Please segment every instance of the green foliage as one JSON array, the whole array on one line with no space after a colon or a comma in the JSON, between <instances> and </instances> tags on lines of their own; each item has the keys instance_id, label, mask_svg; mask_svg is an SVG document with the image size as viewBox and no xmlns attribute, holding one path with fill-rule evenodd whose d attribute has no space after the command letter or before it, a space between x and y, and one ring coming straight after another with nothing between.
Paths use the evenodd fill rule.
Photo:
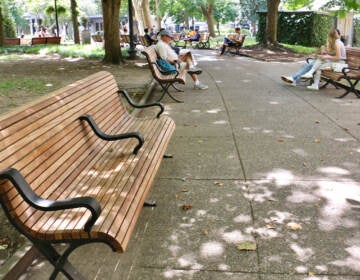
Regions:
<instances>
[{"instance_id":1,"label":"green foliage","mask_svg":"<svg viewBox=\"0 0 360 280\"><path fill-rule=\"evenodd\" d=\"M277 33L278 41L281 43L314 47L318 47L326 43L327 35L333 24L333 18L329 15L310 12L279 12L278 15L278 35ZM259 13L259 30L256 37L260 42L264 35L266 28L266 13Z\"/></svg>"},{"instance_id":2,"label":"green foliage","mask_svg":"<svg viewBox=\"0 0 360 280\"><path fill-rule=\"evenodd\" d=\"M41 81L37 79L36 80L32 78L2 78L0 81L0 91L2 95L7 96L11 96L14 92L14 87L18 93L19 92L29 93L34 92L40 94L44 93L47 89L46 85L48 82L44 80Z\"/></svg>"},{"instance_id":3,"label":"green foliage","mask_svg":"<svg viewBox=\"0 0 360 280\"><path fill-rule=\"evenodd\" d=\"M355 18L357 19L354 19L354 45L356 46L360 46L360 20L359 18Z\"/></svg>"},{"instance_id":4,"label":"green foliage","mask_svg":"<svg viewBox=\"0 0 360 280\"><path fill-rule=\"evenodd\" d=\"M308 54L312 54L315 53L318 48L314 47L307 47L299 45L281 44L282 45L287 48L291 50L296 53Z\"/></svg>"},{"instance_id":5,"label":"green foliage","mask_svg":"<svg viewBox=\"0 0 360 280\"><path fill-rule=\"evenodd\" d=\"M10 12L10 9L6 2L3 2L2 7L3 23L4 33L5 37L16 37L15 24L14 20ZM1 1L0 3L1 5Z\"/></svg>"}]
</instances>

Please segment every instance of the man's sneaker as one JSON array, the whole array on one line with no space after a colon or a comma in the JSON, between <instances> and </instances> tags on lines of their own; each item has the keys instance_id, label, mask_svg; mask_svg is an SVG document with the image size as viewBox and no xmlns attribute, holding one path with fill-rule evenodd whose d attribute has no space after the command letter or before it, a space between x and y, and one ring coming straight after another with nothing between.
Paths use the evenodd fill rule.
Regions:
<instances>
[{"instance_id":1,"label":"man's sneaker","mask_svg":"<svg viewBox=\"0 0 360 280\"><path fill-rule=\"evenodd\" d=\"M313 74L314 73L308 72L304 74L300 77L305 79L309 79L313 78Z\"/></svg>"},{"instance_id":2,"label":"man's sneaker","mask_svg":"<svg viewBox=\"0 0 360 280\"><path fill-rule=\"evenodd\" d=\"M187 72L190 74L196 74L198 75L202 73L202 70L193 66L189 68Z\"/></svg>"},{"instance_id":3,"label":"man's sneaker","mask_svg":"<svg viewBox=\"0 0 360 280\"><path fill-rule=\"evenodd\" d=\"M296 82L294 80L291 76L281 76L282 81L283 81L288 84L294 86L296 86Z\"/></svg>"},{"instance_id":4,"label":"man's sneaker","mask_svg":"<svg viewBox=\"0 0 360 280\"><path fill-rule=\"evenodd\" d=\"M317 91L319 90L319 87L317 85L311 84L313 85L307 86L307 89Z\"/></svg>"},{"instance_id":5,"label":"man's sneaker","mask_svg":"<svg viewBox=\"0 0 360 280\"><path fill-rule=\"evenodd\" d=\"M199 83L194 85L195 90L196 89L203 90L208 89L208 86L204 84L203 85L200 81Z\"/></svg>"}]
</instances>

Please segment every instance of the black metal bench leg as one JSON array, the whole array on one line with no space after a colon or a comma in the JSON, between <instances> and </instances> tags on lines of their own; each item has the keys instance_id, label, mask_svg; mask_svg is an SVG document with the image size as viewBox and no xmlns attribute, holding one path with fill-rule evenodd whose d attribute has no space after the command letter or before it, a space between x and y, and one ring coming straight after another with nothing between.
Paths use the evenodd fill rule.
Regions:
<instances>
[{"instance_id":1,"label":"black metal bench leg","mask_svg":"<svg viewBox=\"0 0 360 280\"><path fill-rule=\"evenodd\" d=\"M143 206L146 207L155 207L157 206L157 202L154 200L149 200L149 199L145 201Z\"/></svg>"},{"instance_id":2,"label":"black metal bench leg","mask_svg":"<svg viewBox=\"0 0 360 280\"><path fill-rule=\"evenodd\" d=\"M34 246L38 249L54 267L55 268L49 279L55 280L59 272L63 273L69 280L73 280L77 279L84 280L87 279L77 271L73 266L67 259L73 250L83 244L75 245L70 244L69 246L61 256L51 244L44 243L34 242Z\"/></svg>"},{"instance_id":3,"label":"black metal bench leg","mask_svg":"<svg viewBox=\"0 0 360 280\"><path fill-rule=\"evenodd\" d=\"M343 94L337 97L336 98L340 99L345 97L346 96L351 92L352 92L358 97L360 96L357 93L356 86L359 81L360 80L356 80L355 84L354 82L353 84L350 79L346 79L347 83L348 82L350 86L351 87L345 90L347 91Z\"/></svg>"},{"instance_id":4,"label":"black metal bench leg","mask_svg":"<svg viewBox=\"0 0 360 280\"><path fill-rule=\"evenodd\" d=\"M184 90L180 89L179 88L174 85L176 84L171 84L172 87L179 92L184 92Z\"/></svg>"},{"instance_id":5,"label":"black metal bench leg","mask_svg":"<svg viewBox=\"0 0 360 280\"><path fill-rule=\"evenodd\" d=\"M169 87L173 84L171 83L166 83L165 85L161 83L160 84L163 90L163 93L161 97L158 101L162 100L162 99L166 93L171 99L172 99L176 102L181 103L183 103L183 101L177 99L169 93L168 88L169 90Z\"/></svg>"}]
</instances>

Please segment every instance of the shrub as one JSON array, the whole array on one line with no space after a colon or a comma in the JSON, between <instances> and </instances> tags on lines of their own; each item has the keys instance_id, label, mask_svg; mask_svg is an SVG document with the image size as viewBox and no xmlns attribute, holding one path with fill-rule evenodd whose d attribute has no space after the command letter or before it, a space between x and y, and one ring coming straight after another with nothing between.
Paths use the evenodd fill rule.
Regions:
<instances>
[{"instance_id":1,"label":"shrub","mask_svg":"<svg viewBox=\"0 0 360 280\"><path fill-rule=\"evenodd\" d=\"M278 42L290 44L314 47L318 47L325 44L329 30L333 27L333 17L325 13L305 12L279 12L278 15L278 35L277 33ZM261 41L265 33L266 27L266 12L261 12L259 15L259 30L256 36L258 41Z\"/></svg>"}]
</instances>

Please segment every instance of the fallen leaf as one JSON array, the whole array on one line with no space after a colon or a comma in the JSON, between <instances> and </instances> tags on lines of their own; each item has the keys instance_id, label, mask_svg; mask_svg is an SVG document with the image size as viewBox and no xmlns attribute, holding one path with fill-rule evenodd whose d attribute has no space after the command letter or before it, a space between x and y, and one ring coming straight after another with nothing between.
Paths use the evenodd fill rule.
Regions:
<instances>
[{"instance_id":1,"label":"fallen leaf","mask_svg":"<svg viewBox=\"0 0 360 280\"><path fill-rule=\"evenodd\" d=\"M285 139L283 138L278 138L278 142L285 142Z\"/></svg>"},{"instance_id":2,"label":"fallen leaf","mask_svg":"<svg viewBox=\"0 0 360 280\"><path fill-rule=\"evenodd\" d=\"M0 250L4 250L8 248L8 245L6 244L1 244L0 246Z\"/></svg>"},{"instance_id":3,"label":"fallen leaf","mask_svg":"<svg viewBox=\"0 0 360 280\"><path fill-rule=\"evenodd\" d=\"M214 182L214 185L223 186L223 183L219 182L215 181L217 182Z\"/></svg>"},{"instance_id":4,"label":"fallen leaf","mask_svg":"<svg viewBox=\"0 0 360 280\"><path fill-rule=\"evenodd\" d=\"M182 192L188 192L188 189L185 188L180 191Z\"/></svg>"},{"instance_id":5,"label":"fallen leaf","mask_svg":"<svg viewBox=\"0 0 360 280\"><path fill-rule=\"evenodd\" d=\"M313 272L309 271L308 274L308 276L314 276L316 274Z\"/></svg>"},{"instance_id":6,"label":"fallen leaf","mask_svg":"<svg viewBox=\"0 0 360 280\"><path fill-rule=\"evenodd\" d=\"M295 231L302 229L302 226L299 224L294 222L290 222L286 224L287 228L288 228Z\"/></svg>"},{"instance_id":7,"label":"fallen leaf","mask_svg":"<svg viewBox=\"0 0 360 280\"><path fill-rule=\"evenodd\" d=\"M258 248L257 247L256 243L252 242L245 241L240 244L238 245L237 246L236 248L241 251L254 251Z\"/></svg>"},{"instance_id":8,"label":"fallen leaf","mask_svg":"<svg viewBox=\"0 0 360 280\"><path fill-rule=\"evenodd\" d=\"M307 163L305 162L303 162L303 166L306 167L307 165Z\"/></svg>"},{"instance_id":9,"label":"fallen leaf","mask_svg":"<svg viewBox=\"0 0 360 280\"><path fill-rule=\"evenodd\" d=\"M183 210L186 211L191 209L192 207L192 205L190 204L184 204L182 207Z\"/></svg>"},{"instance_id":10,"label":"fallen leaf","mask_svg":"<svg viewBox=\"0 0 360 280\"><path fill-rule=\"evenodd\" d=\"M344 131L348 132L350 130L347 128L343 128Z\"/></svg>"},{"instance_id":11,"label":"fallen leaf","mask_svg":"<svg viewBox=\"0 0 360 280\"><path fill-rule=\"evenodd\" d=\"M360 122L356 124L358 125L359 126L360 126Z\"/></svg>"},{"instance_id":12,"label":"fallen leaf","mask_svg":"<svg viewBox=\"0 0 360 280\"><path fill-rule=\"evenodd\" d=\"M175 195L176 199L180 198L180 196L181 195L177 194Z\"/></svg>"},{"instance_id":13,"label":"fallen leaf","mask_svg":"<svg viewBox=\"0 0 360 280\"><path fill-rule=\"evenodd\" d=\"M315 123L318 124L321 122L317 120L316 119Z\"/></svg>"},{"instance_id":14,"label":"fallen leaf","mask_svg":"<svg viewBox=\"0 0 360 280\"><path fill-rule=\"evenodd\" d=\"M275 229L276 228L273 224L269 223L271 224L267 224L266 227L266 228L271 229Z\"/></svg>"},{"instance_id":15,"label":"fallen leaf","mask_svg":"<svg viewBox=\"0 0 360 280\"><path fill-rule=\"evenodd\" d=\"M316 143L320 143L321 142L320 139L315 139L314 142Z\"/></svg>"},{"instance_id":16,"label":"fallen leaf","mask_svg":"<svg viewBox=\"0 0 360 280\"><path fill-rule=\"evenodd\" d=\"M208 230L206 228L204 231L204 235L208 236L206 235L208 235Z\"/></svg>"}]
</instances>

